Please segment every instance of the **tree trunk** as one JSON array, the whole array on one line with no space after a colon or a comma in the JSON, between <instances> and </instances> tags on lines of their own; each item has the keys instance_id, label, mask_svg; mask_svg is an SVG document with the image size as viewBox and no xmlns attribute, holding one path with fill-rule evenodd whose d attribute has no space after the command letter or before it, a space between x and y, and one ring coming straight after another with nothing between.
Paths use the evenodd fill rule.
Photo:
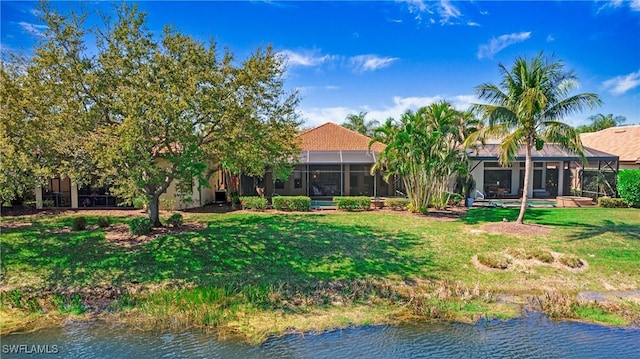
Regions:
<instances>
[{"instance_id":1,"label":"tree trunk","mask_svg":"<svg viewBox=\"0 0 640 359\"><path fill-rule=\"evenodd\" d=\"M153 224L153 227L162 227L162 224L159 219L159 196L151 196L149 203L149 218Z\"/></svg>"},{"instance_id":2,"label":"tree trunk","mask_svg":"<svg viewBox=\"0 0 640 359\"><path fill-rule=\"evenodd\" d=\"M530 175L532 167L531 149L533 145L529 140L526 147L525 167L525 171L523 189L522 202L520 212L516 222L519 224L523 224L523 221L527 207L528 193L529 184L530 180Z\"/></svg>"}]
</instances>

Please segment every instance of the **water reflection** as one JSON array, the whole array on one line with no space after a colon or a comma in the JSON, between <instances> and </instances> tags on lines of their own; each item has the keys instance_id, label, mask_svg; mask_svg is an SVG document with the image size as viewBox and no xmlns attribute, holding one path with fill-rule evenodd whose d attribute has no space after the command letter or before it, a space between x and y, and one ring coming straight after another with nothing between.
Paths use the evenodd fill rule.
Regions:
<instances>
[{"instance_id":1,"label":"water reflection","mask_svg":"<svg viewBox=\"0 0 640 359\"><path fill-rule=\"evenodd\" d=\"M214 336L195 332L171 333L155 333L135 331L124 327L92 323L74 323L63 328L47 330L29 334L2 336L2 358L51 358L56 356L49 354L38 355L33 353L9 354L12 345L57 345L59 357L70 358L314 358L334 358L338 357L359 358L494 358L498 357L521 358L590 358L597 357L640 358L640 329L613 328L572 322L554 322L534 313L527 317L506 321L482 321L474 325L458 323L424 323L412 325L368 327L334 331L320 334L292 335L271 340L259 346L251 346L235 341L218 341Z\"/></svg>"}]
</instances>

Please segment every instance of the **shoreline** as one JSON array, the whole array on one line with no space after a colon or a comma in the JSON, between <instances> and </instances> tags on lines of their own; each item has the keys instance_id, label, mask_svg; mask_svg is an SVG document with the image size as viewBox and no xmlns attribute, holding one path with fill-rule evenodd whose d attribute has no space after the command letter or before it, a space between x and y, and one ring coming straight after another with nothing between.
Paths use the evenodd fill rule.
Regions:
<instances>
[{"instance_id":1,"label":"shoreline","mask_svg":"<svg viewBox=\"0 0 640 359\"><path fill-rule=\"evenodd\" d=\"M71 322L103 322L108 325L120 325L145 331L165 331L178 332L192 330L201 330L217 336L220 340L233 339L256 345L263 343L267 340L291 334L309 334L355 327L386 325L398 325L422 322L459 322L472 324L482 319L497 319L506 320L525 316L529 312L539 312L555 321L571 321L613 327L640 328L640 290L604 292L588 291L570 294L558 292L525 293L511 294L507 293L493 294L486 292L480 296L465 298L468 294L437 299L438 294L447 289L446 284L436 283L437 289L429 299L416 304L417 296L391 303L388 299L376 297L367 302L337 303L323 306L311 305L298 310L274 309L269 310L259 309L251 303L243 303L235 313L212 325L197 322L193 312L181 311L180 315L172 315L170 310L144 302L145 295L127 299L127 295L115 298L103 309L88 308L86 312L77 314L45 309L40 314L14 308L1 308L0 317L4 323L0 330L0 335L23 334L63 326ZM117 308L123 300L142 300L144 310L136 306ZM606 313L606 318L595 316L581 316L577 314L584 308ZM50 298L40 297L39 301L50 301ZM572 307L574 311L566 311L566 307ZM166 313L158 316L157 311ZM163 294L171 294L171 289Z\"/></svg>"}]
</instances>

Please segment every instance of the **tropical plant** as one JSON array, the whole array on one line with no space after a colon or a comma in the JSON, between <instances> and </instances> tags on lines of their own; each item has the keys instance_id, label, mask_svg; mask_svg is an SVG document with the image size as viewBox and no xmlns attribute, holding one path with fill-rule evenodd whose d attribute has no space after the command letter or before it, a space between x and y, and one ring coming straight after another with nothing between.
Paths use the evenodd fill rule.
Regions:
<instances>
[{"instance_id":1,"label":"tropical plant","mask_svg":"<svg viewBox=\"0 0 640 359\"><path fill-rule=\"evenodd\" d=\"M363 135L371 137L376 127L379 126L379 122L376 120L366 121L365 118L368 112L361 112L358 114L350 114L346 116L345 121L342 126L346 128L359 133Z\"/></svg>"},{"instance_id":2,"label":"tropical plant","mask_svg":"<svg viewBox=\"0 0 640 359\"><path fill-rule=\"evenodd\" d=\"M386 181L395 174L402 179L410 203L408 207L410 211L425 213L430 203L437 208L444 208L448 201L448 196L438 196L435 201L430 200L435 194L446 193L449 180L453 174L464 169L467 160L465 151L461 146L468 134L476 130L474 117L467 113L458 112L449 102L443 101L419 109L415 112L409 111L405 112L397 123L389 118L382 127L376 129L370 145L377 141L387 145L380 154L377 163L373 166L372 171L383 170Z\"/></svg>"},{"instance_id":3,"label":"tropical plant","mask_svg":"<svg viewBox=\"0 0 640 359\"><path fill-rule=\"evenodd\" d=\"M568 94L578 86L577 78L572 71L566 71L563 63L553 57L545 57L541 51L535 58L518 57L510 69L502 64L498 64L502 78L500 85L485 83L476 87L475 91L479 98L487 101L487 104L477 104L472 107L488 123L485 127L468 138L467 143L474 143L490 138L501 138L498 148L500 162L504 167L513 161L522 146L525 151L525 170L522 203L517 222L522 224L527 207L528 189L531 182L532 164L532 152L534 148L539 150L547 143L553 143L567 150L583 156L583 149L578 132L572 127L560 121L563 117L582 110L586 107L592 108L602 103L599 96L593 93Z\"/></svg>"},{"instance_id":4,"label":"tropical plant","mask_svg":"<svg viewBox=\"0 0 640 359\"><path fill-rule=\"evenodd\" d=\"M593 115L588 118L591 122L587 125L582 125L577 127L576 129L579 133L592 132L596 132L608 128L618 126L626 121L626 117L622 116L615 116L612 114L605 115L600 113L599 114Z\"/></svg>"}]
</instances>

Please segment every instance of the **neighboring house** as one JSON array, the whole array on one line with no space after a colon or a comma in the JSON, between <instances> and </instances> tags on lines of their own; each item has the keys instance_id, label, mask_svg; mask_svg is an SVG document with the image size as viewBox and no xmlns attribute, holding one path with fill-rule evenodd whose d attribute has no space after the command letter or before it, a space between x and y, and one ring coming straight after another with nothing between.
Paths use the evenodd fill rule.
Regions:
<instances>
[{"instance_id":1,"label":"neighboring house","mask_svg":"<svg viewBox=\"0 0 640 359\"><path fill-rule=\"evenodd\" d=\"M589 163L582 163L581 158L553 144L546 144L540 151L532 150L533 169L533 175L529 185L528 192L529 198L553 197L572 194L572 190L582 192L597 172L603 172L607 178L613 177L614 182L618 164L618 156L585 146L585 156ZM471 173L476 183L476 192L474 197L518 197L522 195L524 179L524 171L525 151L522 147L510 167L501 167L498 161L498 144L486 144L483 148L469 153Z\"/></svg>"},{"instance_id":2,"label":"neighboring house","mask_svg":"<svg viewBox=\"0 0 640 359\"><path fill-rule=\"evenodd\" d=\"M619 157L619 169L640 169L640 125L628 126L612 127L600 131L589 133L585 133L581 134L581 138L584 145L595 149L613 154Z\"/></svg>"},{"instance_id":3,"label":"neighboring house","mask_svg":"<svg viewBox=\"0 0 640 359\"><path fill-rule=\"evenodd\" d=\"M263 181L253 180L243 180L243 191L245 195L256 195L256 187L264 188L264 193L268 197L275 195L299 195L308 196L314 199L329 199L334 196L360 196L381 197L397 195L395 191L400 188L399 182L392 179L389 184L385 182L379 172L372 176L370 171L377 159L378 153L384 149L384 145L377 142L373 144L369 150L370 138L333 123L329 122L301 133L298 137L301 154L292 174L287 181L273 181L272 173L267 172Z\"/></svg>"},{"instance_id":4,"label":"neighboring house","mask_svg":"<svg viewBox=\"0 0 640 359\"><path fill-rule=\"evenodd\" d=\"M66 208L113 208L122 207L122 201L110 194L108 188L89 185L85 186L78 186L69 178L51 178L44 186L35 188L35 199L37 208L49 207ZM198 189L198 185L196 181L187 185L192 188L193 194L185 198L178 196L177 181L173 181L167 190L160 198L160 209L173 210L200 207L206 204L220 199L216 190L224 186L222 173L215 172L208 180L209 188ZM223 193L224 201L226 201L226 193Z\"/></svg>"}]
</instances>

